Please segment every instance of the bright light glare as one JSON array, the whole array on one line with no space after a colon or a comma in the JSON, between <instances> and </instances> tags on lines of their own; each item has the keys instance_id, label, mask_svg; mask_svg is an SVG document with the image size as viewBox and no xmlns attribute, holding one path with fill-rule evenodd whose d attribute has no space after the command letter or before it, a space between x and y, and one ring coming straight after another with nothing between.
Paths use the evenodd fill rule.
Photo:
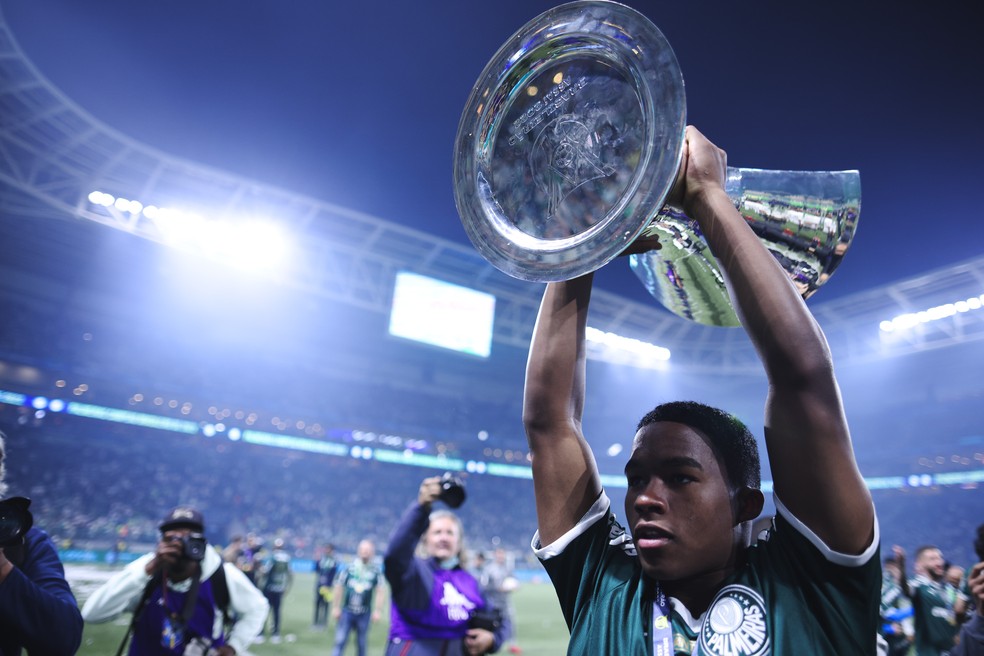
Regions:
<instances>
[{"instance_id":1,"label":"bright light glare","mask_svg":"<svg viewBox=\"0 0 984 656\"><path fill-rule=\"evenodd\" d=\"M174 208L145 205L139 201L115 196L98 190L90 193L88 199L91 204L143 217L152 222L164 243L177 248L201 254L225 264L249 271L274 271L286 263L290 248L289 241L284 231L273 221L257 218L242 217L234 220L209 219L195 213Z\"/></svg>"},{"instance_id":2,"label":"bright light glare","mask_svg":"<svg viewBox=\"0 0 984 656\"><path fill-rule=\"evenodd\" d=\"M592 342L607 349L618 351L636 356L642 360L664 362L670 359L671 353L669 349L638 340L603 331L589 326L586 330L586 338L588 342Z\"/></svg>"},{"instance_id":3,"label":"bright light glare","mask_svg":"<svg viewBox=\"0 0 984 656\"><path fill-rule=\"evenodd\" d=\"M92 191L88 197L89 201L93 204L106 207L113 205L116 198L109 194L99 191Z\"/></svg>"},{"instance_id":4,"label":"bright light glare","mask_svg":"<svg viewBox=\"0 0 984 656\"><path fill-rule=\"evenodd\" d=\"M879 324L881 331L888 333L907 330L922 324L940 320L957 314L980 309L984 306L984 293L982 295L955 302L937 306L918 312L899 315L890 320L883 321Z\"/></svg>"},{"instance_id":5,"label":"bright light glare","mask_svg":"<svg viewBox=\"0 0 984 656\"><path fill-rule=\"evenodd\" d=\"M228 223L222 226L225 235L216 234L216 244L221 244L222 259L246 268L270 270L276 267L284 261L288 251L287 239L280 227L270 222L255 220L239 225Z\"/></svg>"}]
</instances>

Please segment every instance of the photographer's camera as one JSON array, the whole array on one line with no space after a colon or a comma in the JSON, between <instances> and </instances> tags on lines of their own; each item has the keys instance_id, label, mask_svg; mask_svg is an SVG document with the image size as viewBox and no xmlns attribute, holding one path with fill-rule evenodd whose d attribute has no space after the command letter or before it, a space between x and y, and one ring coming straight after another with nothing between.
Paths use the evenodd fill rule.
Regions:
<instances>
[{"instance_id":1,"label":"photographer's camera","mask_svg":"<svg viewBox=\"0 0 984 656\"><path fill-rule=\"evenodd\" d=\"M451 508L458 508L464 503L466 496L464 482L450 472L445 472L441 478L440 482L441 488L439 499Z\"/></svg>"},{"instance_id":2,"label":"photographer's camera","mask_svg":"<svg viewBox=\"0 0 984 656\"><path fill-rule=\"evenodd\" d=\"M181 557L188 560L195 561L201 561L205 557L207 541L203 534L199 533L191 533L186 535L177 535L169 537L167 541L174 542L179 542L182 546Z\"/></svg>"},{"instance_id":3,"label":"photographer's camera","mask_svg":"<svg viewBox=\"0 0 984 656\"><path fill-rule=\"evenodd\" d=\"M29 510L30 500L23 497L12 497L0 501L0 548L22 544L24 536L33 525L33 516Z\"/></svg>"}]
</instances>

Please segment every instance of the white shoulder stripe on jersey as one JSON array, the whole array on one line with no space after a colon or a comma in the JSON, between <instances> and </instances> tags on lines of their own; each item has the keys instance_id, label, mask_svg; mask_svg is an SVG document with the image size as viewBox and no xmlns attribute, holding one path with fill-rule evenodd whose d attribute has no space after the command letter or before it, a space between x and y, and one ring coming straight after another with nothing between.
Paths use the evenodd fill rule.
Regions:
<instances>
[{"instance_id":1,"label":"white shoulder stripe on jersey","mask_svg":"<svg viewBox=\"0 0 984 656\"><path fill-rule=\"evenodd\" d=\"M603 490L598 498L576 525L559 538L549 545L541 546L540 541L539 530L533 535L531 546L537 558L544 560L561 554L572 541L581 535L592 525L604 517L610 506L610 500Z\"/></svg>"},{"instance_id":2,"label":"white shoulder stripe on jersey","mask_svg":"<svg viewBox=\"0 0 984 656\"><path fill-rule=\"evenodd\" d=\"M880 533L877 515L874 516L873 537L871 544L859 555L846 554L831 550L815 533L796 517L782 504L777 495L773 494L773 499L778 512L802 535L808 539L824 556L826 560L835 564L847 567L858 567L868 562L870 558L877 555L880 538Z\"/></svg>"}]
</instances>

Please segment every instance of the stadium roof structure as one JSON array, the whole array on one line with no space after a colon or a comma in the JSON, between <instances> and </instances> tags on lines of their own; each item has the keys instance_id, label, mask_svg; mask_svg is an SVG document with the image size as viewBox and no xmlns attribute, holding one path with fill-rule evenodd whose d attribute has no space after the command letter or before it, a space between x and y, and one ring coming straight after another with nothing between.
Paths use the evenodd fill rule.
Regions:
<instances>
[{"instance_id":1,"label":"stadium roof structure","mask_svg":"<svg viewBox=\"0 0 984 656\"><path fill-rule=\"evenodd\" d=\"M88 196L95 190L162 206L191 204L222 217L261 213L277 217L303 244L299 264L285 283L313 294L382 314L389 312L394 276L399 270L409 270L494 294L497 299L494 342L526 349L528 345L543 286L509 278L490 265L475 250L365 213L287 191L172 156L131 139L94 118L51 84L23 53L0 12L0 224L11 233L19 222L47 220L92 221L151 240L167 241L155 222L141 214L91 203ZM984 288L983 256L887 286L833 301L810 304L840 363L854 363L984 339L984 312L960 312L889 337L879 329L880 321L980 295ZM743 331L688 322L657 308L629 300L599 289L593 295L591 323L595 328L670 348L674 365L724 374L759 371L759 362ZM0 283L2 294L17 293L18 276L7 267ZM52 229L44 238L69 251L81 247Z\"/></svg>"}]
</instances>

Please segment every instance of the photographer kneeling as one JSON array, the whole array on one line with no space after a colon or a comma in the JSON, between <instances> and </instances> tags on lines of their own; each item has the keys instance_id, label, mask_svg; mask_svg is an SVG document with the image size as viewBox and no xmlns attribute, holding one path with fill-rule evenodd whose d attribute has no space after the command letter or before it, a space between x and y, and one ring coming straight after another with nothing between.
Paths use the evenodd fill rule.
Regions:
<instances>
[{"instance_id":1,"label":"photographer kneeling","mask_svg":"<svg viewBox=\"0 0 984 656\"><path fill-rule=\"evenodd\" d=\"M154 553L146 554L115 575L89 597L82 610L84 620L97 623L112 620L126 610L134 613L124 644L131 630L134 636L128 652L131 656L212 654L222 656L245 653L248 646L262 629L269 607L262 593L233 564L223 564L222 557L205 539L203 515L196 510L184 506L171 510L160 525L161 538ZM226 637L224 629L227 622L232 626Z\"/></svg>"},{"instance_id":2,"label":"photographer kneeling","mask_svg":"<svg viewBox=\"0 0 984 656\"><path fill-rule=\"evenodd\" d=\"M432 503L438 499L452 507L458 507L464 500L464 487L460 480L446 473L445 477L429 477L421 483L416 502L409 507L391 536L384 558L385 576L392 590L391 623L386 656L474 656L496 652L502 643L502 628L482 595L478 581L460 565L464 532L459 517L447 510L430 511ZM424 557L413 556L419 541Z\"/></svg>"}]
</instances>

